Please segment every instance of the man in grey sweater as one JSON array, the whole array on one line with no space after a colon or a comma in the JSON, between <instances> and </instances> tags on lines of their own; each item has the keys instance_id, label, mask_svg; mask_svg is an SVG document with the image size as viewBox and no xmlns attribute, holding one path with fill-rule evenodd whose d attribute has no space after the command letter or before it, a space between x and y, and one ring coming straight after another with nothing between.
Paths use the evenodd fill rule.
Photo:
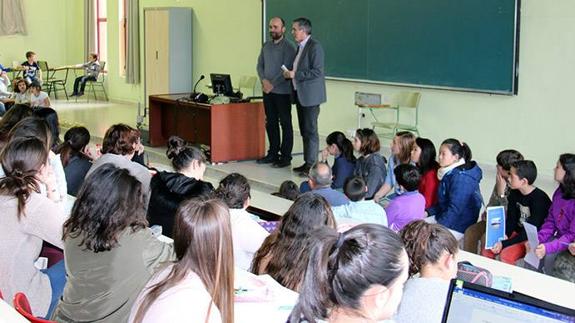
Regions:
<instances>
[{"instance_id":1,"label":"man in grey sweater","mask_svg":"<svg viewBox=\"0 0 575 323\"><path fill-rule=\"evenodd\" d=\"M272 164L272 167L280 168L289 166L291 164L293 143L293 133L291 113L291 88L290 81L285 79L282 74L282 65L291 70L296 51L294 46L284 38L285 28L285 24L282 18L275 17L270 20L269 25L270 39L263 46L258 58L257 71L262 84L264 105L266 116L266 130L270 145L266 156L256 161L258 164ZM280 139L280 124L281 126L281 142Z\"/></svg>"}]
</instances>

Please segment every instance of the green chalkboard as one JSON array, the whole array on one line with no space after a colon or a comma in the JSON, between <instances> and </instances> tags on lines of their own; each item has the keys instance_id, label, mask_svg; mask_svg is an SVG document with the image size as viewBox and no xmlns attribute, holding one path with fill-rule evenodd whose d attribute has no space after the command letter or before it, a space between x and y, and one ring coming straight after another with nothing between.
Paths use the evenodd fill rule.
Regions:
<instances>
[{"instance_id":1,"label":"green chalkboard","mask_svg":"<svg viewBox=\"0 0 575 323\"><path fill-rule=\"evenodd\" d=\"M267 22L271 16L279 16L285 19L287 32L291 29L291 21L302 15L312 20L313 36L321 42L326 54L326 74L331 77L428 87L506 94L517 94L519 0L265 0L264 18Z\"/></svg>"}]
</instances>

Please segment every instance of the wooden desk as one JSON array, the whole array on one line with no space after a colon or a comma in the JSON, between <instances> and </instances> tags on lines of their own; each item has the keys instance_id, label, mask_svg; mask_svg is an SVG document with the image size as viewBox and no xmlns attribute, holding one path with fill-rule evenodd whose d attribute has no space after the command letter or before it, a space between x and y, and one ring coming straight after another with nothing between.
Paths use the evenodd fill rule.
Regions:
<instances>
[{"instance_id":1,"label":"wooden desk","mask_svg":"<svg viewBox=\"0 0 575 323\"><path fill-rule=\"evenodd\" d=\"M191 143L209 145L211 152L211 162L224 162L229 161L255 159L263 157L265 153L265 119L263 103L259 102L250 103L210 104L197 103L178 99L189 96L189 94L176 94L154 95L149 96L150 120L149 133L151 146L164 146L170 136L176 135Z\"/></svg>"}]
</instances>

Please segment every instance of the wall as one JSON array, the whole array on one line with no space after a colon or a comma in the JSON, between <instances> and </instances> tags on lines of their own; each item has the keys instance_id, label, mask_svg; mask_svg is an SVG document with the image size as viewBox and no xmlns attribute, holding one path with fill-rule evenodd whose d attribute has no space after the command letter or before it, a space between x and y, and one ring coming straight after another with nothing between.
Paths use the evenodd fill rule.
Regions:
<instances>
[{"instance_id":1,"label":"wall","mask_svg":"<svg viewBox=\"0 0 575 323\"><path fill-rule=\"evenodd\" d=\"M35 51L38 55L39 60L46 60L52 66L59 66L83 61L83 2L76 0L23 0L24 14L26 18L27 36L20 35L0 36L0 62L8 66L12 66L12 61L25 62L25 52L29 50Z\"/></svg>"},{"instance_id":2,"label":"wall","mask_svg":"<svg viewBox=\"0 0 575 323\"><path fill-rule=\"evenodd\" d=\"M543 1L523 0L522 5L520 46L519 95L514 97L422 89L420 134L438 143L448 137L456 137L469 143L477 160L492 165L498 150L512 147L522 151L526 157L534 160L542 173L550 175L560 152L575 151L570 132L575 115L572 93L575 86L573 79L575 72L575 2L568 0ZM255 65L261 44L261 0L140 0L142 15L144 7L185 6L194 8L193 55L194 79L211 72L229 73L236 83L241 75L255 75ZM41 58L58 62L65 57L68 64L82 59L82 4L76 0L57 1L25 0L30 29L30 37L14 36L0 38L0 61L5 62L21 57L29 44L33 44ZM322 106L320 118L320 134L325 135L336 129L355 129L357 121L353 98L355 90L388 94L406 89L389 86L337 81L328 81L328 102ZM109 33L109 91L113 99L144 103L144 89L139 85L127 85L118 73L118 14L117 1L109 1L108 9ZM49 24L41 22L45 16L50 16ZM143 33L141 50L143 67Z\"/></svg>"}]
</instances>

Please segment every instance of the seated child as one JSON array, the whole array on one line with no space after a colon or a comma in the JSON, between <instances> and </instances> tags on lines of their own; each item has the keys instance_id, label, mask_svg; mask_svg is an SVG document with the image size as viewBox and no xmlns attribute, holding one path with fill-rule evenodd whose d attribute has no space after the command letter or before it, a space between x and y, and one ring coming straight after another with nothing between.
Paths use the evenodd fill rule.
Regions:
<instances>
[{"instance_id":1,"label":"seated child","mask_svg":"<svg viewBox=\"0 0 575 323\"><path fill-rule=\"evenodd\" d=\"M37 62L37 54L31 51L26 52L26 61L20 65L25 69L23 75L24 79L27 83L29 85L35 82L42 84L42 76L40 68Z\"/></svg>"},{"instance_id":2,"label":"seated child","mask_svg":"<svg viewBox=\"0 0 575 323\"><path fill-rule=\"evenodd\" d=\"M30 104L30 94L28 90L28 85L27 85L25 80L21 78L18 79L14 79L16 80L13 82L14 93L13 91L11 98L13 100L14 104Z\"/></svg>"},{"instance_id":3,"label":"seated child","mask_svg":"<svg viewBox=\"0 0 575 323\"><path fill-rule=\"evenodd\" d=\"M35 82L30 85L30 103L31 107L50 107L51 105L49 97L47 93L43 91L41 86L40 83Z\"/></svg>"},{"instance_id":4,"label":"seated child","mask_svg":"<svg viewBox=\"0 0 575 323\"><path fill-rule=\"evenodd\" d=\"M87 81L96 81L99 74L101 68L98 60L98 56L95 52L88 55L88 62L81 64L75 66L78 67L84 67L85 73L83 76L78 77L75 79L73 92L71 96L83 96L85 87Z\"/></svg>"},{"instance_id":5,"label":"seated child","mask_svg":"<svg viewBox=\"0 0 575 323\"><path fill-rule=\"evenodd\" d=\"M397 183L400 187L403 193L392 199L386 208L386 212L388 217L389 227L396 232L401 230L404 226L413 221L425 218L425 198L418 190L419 185L421 178L419 171L416 166L409 164L400 164L393 169Z\"/></svg>"},{"instance_id":6,"label":"seated child","mask_svg":"<svg viewBox=\"0 0 575 323\"><path fill-rule=\"evenodd\" d=\"M387 226L388 224L386 213L384 209L379 204L372 200L365 200L367 193L367 186L364 180L360 176L356 176L347 179L344 185L344 192L351 202L346 205L339 206L331 208L338 225L344 223L360 224L363 223L372 223Z\"/></svg>"},{"instance_id":7,"label":"seated child","mask_svg":"<svg viewBox=\"0 0 575 323\"><path fill-rule=\"evenodd\" d=\"M499 242L490 250L482 249L482 255L492 259L494 259L499 253L501 261L510 264L515 264L515 262L525 256L525 247L523 242L527 240L527 236L522 224L526 222L536 226L539 230L548 214L551 201L545 192L533 185L537 176L537 168L533 161L526 160L513 162L511 166L509 178L509 183L511 190L507 199L508 203L507 213L505 225L507 239Z\"/></svg>"},{"instance_id":8,"label":"seated child","mask_svg":"<svg viewBox=\"0 0 575 323\"><path fill-rule=\"evenodd\" d=\"M290 180L283 181L279 188L279 191L277 192L272 193L272 195L276 196L293 201L299 196L300 192L298 187L296 183Z\"/></svg>"},{"instance_id":9,"label":"seated child","mask_svg":"<svg viewBox=\"0 0 575 323\"><path fill-rule=\"evenodd\" d=\"M540 259L544 259L541 265L544 272L550 272L553 266L554 259L557 254L568 249L568 245L575 240L575 154L565 153L560 156L555 169L555 179L560 185L553 195L552 201L547 218L538 233L538 239L540 243L535 250L535 255ZM530 245L526 243L526 252L530 252Z\"/></svg>"}]
</instances>

